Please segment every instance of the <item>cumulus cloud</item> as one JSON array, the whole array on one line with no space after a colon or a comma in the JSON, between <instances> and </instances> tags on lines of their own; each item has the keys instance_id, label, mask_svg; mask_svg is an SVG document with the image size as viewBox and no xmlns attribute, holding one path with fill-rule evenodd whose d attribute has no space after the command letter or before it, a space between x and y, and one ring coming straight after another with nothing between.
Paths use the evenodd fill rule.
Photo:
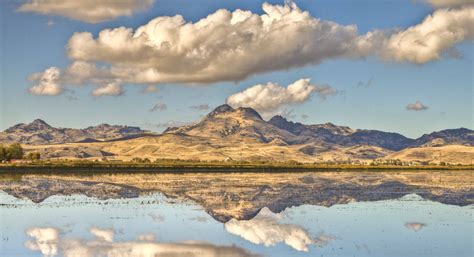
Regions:
<instances>
[{"instance_id":1,"label":"cumulus cloud","mask_svg":"<svg viewBox=\"0 0 474 257\"><path fill-rule=\"evenodd\" d=\"M38 83L29 88L28 90L31 94L36 95L48 95L53 96L61 94L64 90L59 81L61 73L60 69L56 67L51 67L41 73L36 73L31 75L29 79Z\"/></svg>"},{"instance_id":2,"label":"cumulus cloud","mask_svg":"<svg viewBox=\"0 0 474 257\"><path fill-rule=\"evenodd\" d=\"M278 223L282 215L273 213L267 208L263 208L257 216L250 220L240 220L233 219L225 223L225 228L229 233L241 236L243 238L255 244L261 244L267 246L272 246L278 243L283 242L298 251L308 251L308 246L315 243L315 242L304 229L296 225Z\"/></svg>"},{"instance_id":3,"label":"cumulus cloud","mask_svg":"<svg viewBox=\"0 0 474 257\"><path fill-rule=\"evenodd\" d=\"M188 23L179 15L172 17L158 17L135 30L123 27L102 30L96 39L90 32L75 33L68 42L68 53L71 59L92 62L100 61L114 66L114 72L124 74L130 82L141 83L164 83L168 82L203 83L222 81L239 81L253 74L269 71L279 70L320 62L329 58L354 55L355 41L358 36L356 27L340 25L336 23L313 18L308 12L300 10L295 4L282 6L263 3L264 15L255 14L249 11L237 10L233 12L221 9L194 23ZM280 39L285 34L285 40Z\"/></svg>"},{"instance_id":4,"label":"cumulus cloud","mask_svg":"<svg viewBox=\"0 0 474 257\"><path fill-rule=\"evenodd\" d=\"M26 233L34 239L26 242L25 245L29 250L41 252L45 257L60 256L79 256L83 257L104 256L138 257L147 256L188 257L200 256L203 257L228 256L241 257L255 257L259 255L253 254L242 248L234 246L218 246L203 242L163 243L156 241L152 234L139 235L136 241L117 242L113 241L113 232L111 236L108 230L89 230L96 238L91 240L81 239L68 239L60 238L57 228L31 228Z\"/></svg>"},{"instance_id":5,"label":"cumulus cloud","mask_svg":"<svg viewBox=\"0 0 474 257\"><path fill-rule=\"evenodd\" d=\"M429 109L429 107L422 103L423 102L417 101L414 103L408 104L406 107L407 110L414 111L421 111Z\"/></svg>"},{"instance_id":6,"label":"cumulus cloud","mask_svg":"<svg viewBox=\"0 0 474 257\"><path fill-rule=\"evenodd\" d=\"M163 111L167 109L167 105L163 103L157 103L149 110L150 112Z\"/></svg>"},{"instance_id":7,"label":"cumulus cloud","mask_svg":"<svg viewBox=\"0 0 474 257\"><path fill-rule=\"evenodd\" d=\"M53 15L62 16L71 19L91 23L97 23L114 19L120 16L130 16L135 12L144 10L153 4L154 0L121 0L117 1L113 0L105 0L101 1L91 0L62 0L58 1L46 0L29 0L20 6L16 11L23 12L31 12L44 15Z\"/></svg>"},{"instance_id":8,"label":"cumulus cloud","mask_svg":"<svg viewBox=\"0 0 474 257\"><path fill-rule=\"evenodd\" d=\"M92 95L96 97L107 96L118 96L123 95L124 92L122 87L120 84L114 83L108 83L110 84L96 88L93 92L92 90Z\"/></svg>"},{"instance_id":9,"label":"cumulus cloud","mask_svg":"<svg viewBox=\"0 0 474 257\"><path fill-rule=\"evenodd\" d=\"M428 3L434 6L435 7L457 7L467 5L473 5L474 3L472 0L424 0Z\"/></svg>"},{"instance_id":10,"label":"cumulus cloud","mask_svg":"<svg viewBox=\"0 0 474 257\"><path fill-rule=\"evenodd\" d=\"M426 226L426 224L417 222L409 222L405 224L405 227L408 229L410 229L416 232L420 231L420 230Z\"/></svg>"},{"instance_id":11,"label":"cumulus cloud","mask_svg":"<svg viewBox=\"0 0 474 257\"><path fill-rule=\"evenodd\" d=\"M259 84L246 89L244 91L236 93L228 97L226 103L234 107L251 107L262 113L269 113L277 111L283 106L300 104L310 99L311 96L314 92L324 99L327 96L336 94L337 90L331 87L324 85L325 86L312 85L310 79L300 79L291 84L286 87L281 86L275 83L269 82L266 84Z\"/></svg>"},{"instance_id":12,"label":"cumulus cloud","mask_svg":"<svg viewBox=\"0 0 474 257\"><path fill-rule=\"evenodd\" d=\"M384 58L397 61L406 61L418 64L422 64L431 61L441 59L443 53L451 49L458 43L470 39L474 37L474 8L472 5L461 9L439 9L427 17L419 24L393 34L384 40L378 51L380 55Z\"/></svg>"},{"instance_id":13,"label":"cumulus cloud","mask_svg":"<svg viewBox=\"0 0 474 257\"><path fill-rule=\"evenodd\" d=\"M340 58L363 58L373 54L384 60L388 60L421 64L442 58L445 53L450 52L457 43L474 38L474 7L468 6L458 9L439 9L427 17L419 24L405 29L375 30L360 36L356 25L343 25L330 21L325 21L311 16L309 12L301 10L294 3L283 5L274 5L263 3L263 14L257 14L239 9L232 12L224 9L219 10L196 22L186 22L181 15L170 17L157 17L136 29L121 27L101 30L96 37L91 32L78 32L73 34L67 45L68 56L73 62L62 74L58 81L63 85L78 84L91 84L103 86L112 82L118 84L137 84L184 83L193 84L226 81L240 81L252 75L271 71L286 70L292 68L321 63L326 60ZM84 72L88 72L88 76L84 76Z\"/></svg>"}]
</instances>

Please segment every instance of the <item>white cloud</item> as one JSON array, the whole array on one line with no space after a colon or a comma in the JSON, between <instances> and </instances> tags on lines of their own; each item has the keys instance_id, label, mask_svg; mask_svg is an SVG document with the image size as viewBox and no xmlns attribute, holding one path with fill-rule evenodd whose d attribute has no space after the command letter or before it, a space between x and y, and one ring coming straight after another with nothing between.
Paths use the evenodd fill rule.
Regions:
<instances>
[{"instance_id":1,"label":"white cloud","mask_svg":"<svg viewBox=\"0 0 474 257\"><path fill-rule=\"evenodd\" d=\"M205 83L221 81L236 81L244 79L250 75L268 71L279 70L320 62L326 59L344 56L353 56L354 43L358 36L356 27L343 25L314 18L307 12L301 10L295 5L278 6L265 3L262 9L266 12L262 15L240 10L232 12L222 9L194 23L188 23L179 15L172 17L158 17L135 30L123 27L102 30L95 39L90 32L74 33L68 44L68 53L71 59L92 62L99 61L113 65L113 73L123 74L129 82L140 83L163 83L170 82L193 83ZM286 40L281 40L284 34Z\"/></svg>"},{"instance_id":2,"label":"white cloud","mask_svg":"<svg viewBox=\"0 0 474 257\"><path fill-rule=\"evenodd\" d=\"M113 231L111 237L110 230L89 230L96 238L92 240L80 239L64 239L59 237L58 229L54 228L31 228L26 233L34 239L25 243L25 245L29 250L41 252L45 257L60 256L79 256L83 257L106 256L137 257L153 256L184 257L192 257L196 256L205 257L228 256L241 257L256 257L258 256L236 246L218 246L202 242L165 243L157 242L152 234L139 235L136 241L117 242L113 241Z\"/></svg>"},{"instance_id":3,"label":"white cloud","mask_svg":"<svg viewBox=\"0 0 474 257\"><path fill-rule=\"evenodd\" d=\"M441 59L443 53L453 48L456 44L474 37L474 6L458 9L439 9L427 17L419 24L393 34L383 41L379 54L384 58L397 61L406 61L419 64Z\"/></svg>"},{"instance_id":4,"label":"white cloud","mask_svg":"<svg viewBox=\"0 0 474 257\"><path fill-rule=\"evenodd\" d=\"M407 110L414 111L421 111L429 109L429 107L422 103L423 102L417 101L414 103L408 104L406 107Z\"/></svg>"},{"instance_id":5,"label":"white cloud","mask_svg":"<svg viewBox=\"0 0 474 257\"><path fill-rule=\"evenodd\" d=\"M300 79L291 84L286 87L281 86L275 83L269 82L266 84L259 84L246 89L244 91L236 93L228 97L226 103L234 107L251 107L262 113L269 113L277 111L283 106L300 104L310 99L311 95L315 93L324 98L329 95L333 95L337 93L337 90L328 86L320 86L311 84L310 79Z\"/></svg>"},{"instance_id":6,"label":"white cloud","mask_svg":"<svg viewBox=\"0 0 474 257\"><path fill-rule=\"evenodd\" d=\"M167 105L163 103L157 103L148 111L152 112L159 111L163 111L167 109Z\"/></svg>"},{"instance_id":7,"label":"white cloud","mask_svg":"<svg viewBox=\"0 0 474 257\"><path fill-rule=\"evenodd\" d=\"M281 216L272 212L267 208L263 208L257 216L250 220L242 220L240 221L233 219L225 223L225 228L229 233L241 236L243 238L255 244L261 244L267 246L272 246L278 243L283 242L289 246L299 251L308 251L308 245L315 243L304 229L296 225L278 223Z\"/></svg>"},{"instance_id":8,"label":"white cloud","mask_svg":"<svg viewBox=\"0 0 474 257\"><path fill-rule=\"evenodd\" d=\"M100 1L94 0L62 0L58 1L50 0L30 0L20 6L17 10L21 12L32 12L44 15L53 15L62 16L71 19L91 23L97 23L114 19L120 16L130 16L135 12L144 10L152 6L154 0L104 0Z\"/></svg>"},{"instance_id":9,"label":"white cloud","mask_svg":"<svg viewBox=\"0 0 474 257\"><path fill-rule=\"evenodd\" d=\"M470 0L424 0L428 3L434 6L435 7L457 7L472 4L474 4L474 1Z\"/></svg>"},{"instance_id":10,"label":"white cloud","mask_svg":"<svg viewBox=\"0 0 474 257\"><path fill-rule=\"evenodd\" d=\"M299 9L295 4L275 5L264 3L262 7L264 12L262 15L242 10L229 11L221 9L196 22L186 22L182 16L166 17L158 17L135 29L123 27L101 30L95 38L91 32L77 32L70 38L67 47L69 57L73 62L62 74L59 80L60 85L92 84L102 87L110 83L155 85L162 83L185 83L194 84L227 81L239 81L256 74L272 71L285 70L312 64L318 64L326 60L341 58L362 58L373 54L384 60L422 64L442 58L443 54L452 52L456 44L474 38L474 6L465 6L459 9L439 9L419 24L406 29L376 30L360 36L356 25L343 25L330 21L325 21L311 16L309 12Z\"/></svg>"},{"instance_id":11,"label":"white cloud","mask_svg":"<svg viewBox=\"0 0 474 257\"><path fill-rule=\"evenodd\" d=\"M29 88L28 90L31 94L36 95L49 95L51 96L60 95L64 90L59 81L61 73L60 69L56 67L51 67L41 73L36 73L31 75L29 79L38 83Z\"/></svg>"},{"instance_id":12,"label":"white cloud","mask_svg":"<svg viewBox=\"0 0 474 257\"><path fill-rule=\"evenodd\" d=\"M114 83L110 83L106 85L96 88L92 93L92 95L96 97L107 96L119 96L123 94L124 92L121 85Z\"/></svg>"}]
</instances>

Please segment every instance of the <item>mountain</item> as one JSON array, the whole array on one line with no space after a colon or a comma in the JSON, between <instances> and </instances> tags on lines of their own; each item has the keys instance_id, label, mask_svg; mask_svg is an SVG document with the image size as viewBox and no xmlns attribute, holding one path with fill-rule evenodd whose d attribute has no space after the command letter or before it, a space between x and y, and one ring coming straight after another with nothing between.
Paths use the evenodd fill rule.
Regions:
<instances>
[{"instance_id":1,"label":"mountain","mask_svg":"<svg viewBox=\"0 0 474 257\"><path fill-rule=\"evenodd\" d=\"M375 159L397 159L409 161L438 162L440 153L449 163L458 163L469 164L474 157L474 131L465 128L445 130L425 135L417 139L411 139L397 133L362 129L354 129L329 123L308 125L290 121L281 116L275 116L266 122L254 109L244 107L234 108L228 105L221 105L195 123L179 127L170 127L161 134L149 133L136 127L122 126L113 126L106 124L80 129L56 128L39 119L27 124L18 124L0 133L0 143L22 142L26 151L38 151L43 158L75 158L131 160L135 157L154 159L177 159L219 161L233 160L244 161L267 161L278 162L282 161L315 162L337 162L358 161L366 163Z\"/></svg>"},{"instance_id":2,"label":"mountain","mask_svg":"<svg viewBox=\"0 0 474 257\"><path fill-rule=\"evenodd\" d=\"M51 144L59 144L77 142L90 142L108 140L120 138L132 135L142 134L147 132L137 127L111 125L107 124L101 124L97 126L88 127L84 129L62 128L57 128L53 127L41 119L37 119L32 122L27 124L21 123L13 126L0 133L0 143L11 143L16 142L24 144L38 145Z\"/></svg>"},{"instance_id":3,"label":"mountain","mask_svg":"<svg viewBox=\"0 0 474 257\"><path fill-rule=\"evenodd\" d=\"M382 147L391 150L400 150L413 144L414 140L407 138L404 136L396 133L392 133L374 130L355 130L345 126L338 126L331 123L312 125L303 125L305 124L291 122L280 116L275 116L269 120L269 123L277 127L288 131L299 136L304 136L307 142L312 140L318 140L338 145L349 146L368 145Z\"/></svg>"},{"instance_id":4,"label":"mountain","mask_svg":"<svg viewBox=\"0 0 474 257\"><path fill-rule=\"evenodd\" d=\"M415 140L414 145L419 146L438 146L452 144L465 145L470 146L474 146L474 131L464 128L460 128L456 129L449 129L431 133L429 134L425 134L419 138Z\"/></svg>"},{"instance_id":5,"label":"mountain","mask_svg":"<svg viewBox=\"0 0 474 257\"><path fill-rule=\"evenodd\" d=\"M397 159L410 162L410 161L423 162L435 163L439 164L443 162L446 163L451 163L474 164L474 147L470 146L458 145L442 145L444 146L429 147L431 146L417 147L412 147L404 149L400 151L389 154L384 158L389 159Z\"/></svg>"},{"instance_id":6,"label":"mountain","mask_svg":"<svg viewBox=\"0 0 474 257\"><path fill-rule=\"evenodd\" d=\"M262 118L256 111L251 108L240 107L235 109L226 104L218 107L196 124L175 128L168 128L164 133L184 134L194 136L225 140L248 141L262 143L284 143L282 144L292 143L296 137L290 132L276 127L262 119Z\"/></svg>"}]
</instances>

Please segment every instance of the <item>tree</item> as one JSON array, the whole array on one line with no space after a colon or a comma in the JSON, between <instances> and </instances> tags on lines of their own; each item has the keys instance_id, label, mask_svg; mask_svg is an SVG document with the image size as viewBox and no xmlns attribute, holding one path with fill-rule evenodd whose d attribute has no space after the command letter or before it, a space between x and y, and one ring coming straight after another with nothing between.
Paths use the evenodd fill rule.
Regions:
<instances>
[{"instance_id":1,"label":"tree","mask_svg":"<svg viewBox=\"0 0 474 257\"><path fill-rule=\"evenodd\" d=\"M143 161L144 160L138 157L134 157L131 161L131 162L142 163Z\"/></svg>"},{"instance_id":2,"label":"tree","mask_svg":"<svg viewBox=\"0 0 474 257\"><path fill-rule=\"evenodd\" d=\"M26 158L33 161L37 161L40 160L40 156L41 156L39 152L31 152L27 154Z\"/></svg>"},{"instance_id":3,"label":"tree","mask_svg":"<svg viewBox=\"0 0 474 257\"><path fill-rule=\"evenodd\" d=\"M0 145L0 161L6 161L10 160L6 157L8 157L8 153L7 148L6 148L2 145Z\"/></svg>"},{"instance_id":4,"label":"tree","mask_svg":"<svg viewBox=\"0 0 474 257\"><path fill-rule=\"evenodd\" d=\"M11 145L10 145L7 150L9 152L11 160L12 159L22 159L24 154L23 149L20 144L16 143L15 143Z\"/></svg>"}]
</instances>

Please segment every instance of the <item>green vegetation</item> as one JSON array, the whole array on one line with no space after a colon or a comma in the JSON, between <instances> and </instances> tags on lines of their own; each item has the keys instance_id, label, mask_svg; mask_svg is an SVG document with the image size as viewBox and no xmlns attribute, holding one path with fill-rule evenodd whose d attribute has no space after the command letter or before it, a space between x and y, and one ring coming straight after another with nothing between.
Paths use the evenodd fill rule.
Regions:
<instances>
[{"instance_id":1,"label":"green vegetation","mask_svg":"<svg viewBox=\"0 0 474 257\"><path fill-rule=\"evenodd\" d=\"M16 159L22 159L24 155L24 153L23 149L20 144L16 143L7 146L0 145L0 161L10 161Z\"/></svg>"},{"instance_id":2,"label":"green vegetation","mask_svg":"<svg viewBox=\"0 0 474 257\"><path fill-rule=\"evenodd\" d=\"M31 152L27 154L25 158L32 161L39 161L41 156L40 153L36 152Z\"/></svg>"},{"instance_id":3,"label":"green vegetation","mask_svg":"<svg viewBox=\"0 0 474 257\"><path fill-rule=\"evenodd\" d=\"M335 171L339 170L370 171L385 170L383 171L395 170L473 170L474 166L470 165L451 165L444 163L440 164L422 164L410 166L404 166L403 163L395 162L391 165L375 163L371 164L312 163L301 163L293 161L289 162L273 162L257 161L251 162L239 161L210 161L167 159L158 159L152 162L149 159L135 158L129 161L108 160L104 158L101 160L41 160L33 162L23 163L8 163L0 165L0 172L16 171L21 172L40 172L44 171L56 173L69 172L131 172L138 171L161 172L243 172L247 171L258 172L275 172L310 171Z\"/></svg>"}]
</instances>

